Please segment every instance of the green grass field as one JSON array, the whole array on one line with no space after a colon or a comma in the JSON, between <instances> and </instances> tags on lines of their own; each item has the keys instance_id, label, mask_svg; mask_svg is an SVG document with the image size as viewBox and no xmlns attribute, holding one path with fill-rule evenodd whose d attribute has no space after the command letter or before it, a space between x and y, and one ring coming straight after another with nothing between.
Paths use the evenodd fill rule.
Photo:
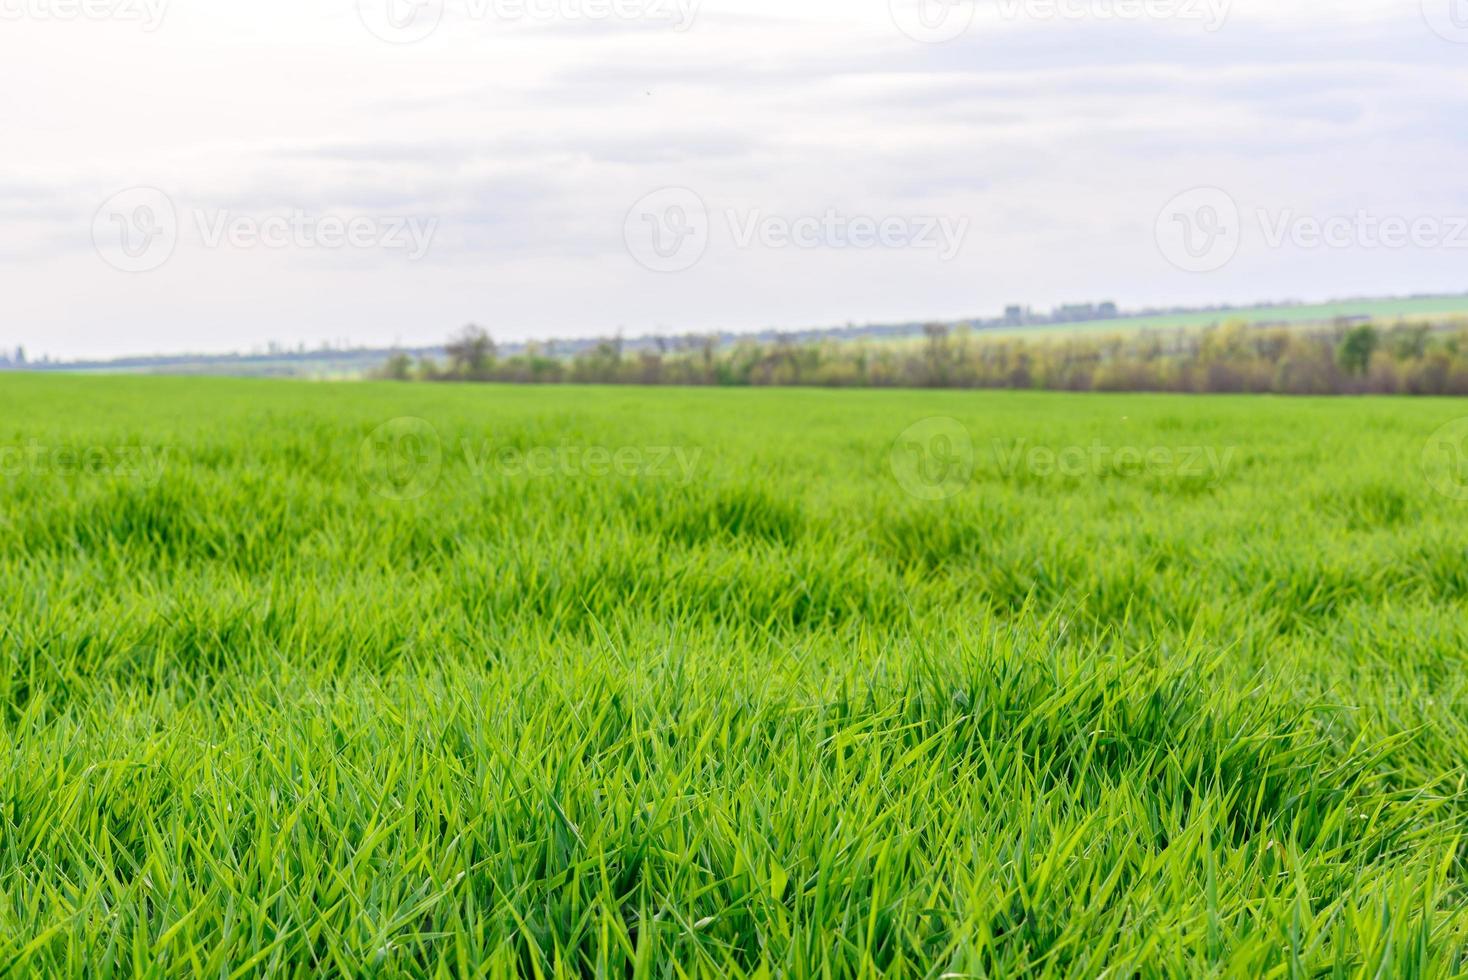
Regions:
<instances>
[{"instance_id":1,"label":"green grass field","mask_svg":"<svg viewBox=\"0 0 1468 980\"><path fill-rule=\"evenodd\" d=\"M9 976L1039 976L1438 977L1468 972L1468 615L1468 474L1457 467L1464 403L949 392L530 388L0 376L0 572L5 764L0 786L0 973Z\"/></svg>"}]
</instances>

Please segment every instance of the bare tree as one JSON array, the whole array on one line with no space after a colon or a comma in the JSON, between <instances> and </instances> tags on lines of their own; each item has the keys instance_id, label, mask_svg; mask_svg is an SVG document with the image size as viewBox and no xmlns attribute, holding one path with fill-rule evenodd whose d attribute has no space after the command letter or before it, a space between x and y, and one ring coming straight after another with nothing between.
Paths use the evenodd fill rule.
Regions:
<instances>
[{"instance_id":1,"label":"bare tree","mask_svg":"<svg viewBox=\"0 0 1468 980\"><path fill-rule=\"evenodd\" d=\"M493 366L497 353L497 348L487 332L483 328L470 323L455 337L446 346L452 372L470 380L483 380L487 378Z\"/></svg>"}]
</instances>

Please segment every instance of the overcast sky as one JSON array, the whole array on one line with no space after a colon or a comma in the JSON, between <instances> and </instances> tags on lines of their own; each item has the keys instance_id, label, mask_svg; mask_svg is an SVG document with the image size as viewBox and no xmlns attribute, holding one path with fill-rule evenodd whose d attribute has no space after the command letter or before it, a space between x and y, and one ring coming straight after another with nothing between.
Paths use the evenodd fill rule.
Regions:
<instances>
[{"instance_id":1,"label":"overcast sky","mask_svg":"<svg viewBox=\"0 0 1468 980\"><path fill-rule=\"evenodd\" d=\"M472 320L502 339L885 322L995 314L1006 305L1111 300L1130 306L1468 290L1468 0L980 0L377 0L0 0L0 219L0 345L64 357L263 347L268 341L431 344Z\"/></svg>"}]
</instances>

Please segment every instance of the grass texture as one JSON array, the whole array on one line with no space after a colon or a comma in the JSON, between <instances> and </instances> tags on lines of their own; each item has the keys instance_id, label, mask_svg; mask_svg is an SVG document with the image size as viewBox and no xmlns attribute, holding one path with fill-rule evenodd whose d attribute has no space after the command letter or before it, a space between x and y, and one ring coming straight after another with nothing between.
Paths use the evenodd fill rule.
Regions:
<instances>
[{"instance_id":1,"label":"grass texture","mask_svg":"<svg viewBox=\"0 0 1468 980\"><path fill-rule=\"evenodd\" d=\"M13 376L0 379L0 738L0 973L9 976L1440 977L1468 972L1468 715L1464 711L1468 514L1440 427L1468 413L1462 403L950 392L520 388Z\"/></svg>"}]
</instances>

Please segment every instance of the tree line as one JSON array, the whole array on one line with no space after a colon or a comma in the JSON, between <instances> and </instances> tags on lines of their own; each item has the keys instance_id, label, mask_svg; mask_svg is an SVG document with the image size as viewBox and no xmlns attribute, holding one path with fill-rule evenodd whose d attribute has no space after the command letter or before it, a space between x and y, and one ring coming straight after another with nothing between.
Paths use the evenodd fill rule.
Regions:
<instances>
[{"instance_id":1,"label":"tree line","mask_svg":"<svg viewBox=\"0 0 1468 980\"><path fill-rule=\"evenodd\" d=\"M503 358L486 330L471 324L446 344L444 361L395 354L376 376L397 381L672 385L957 388L1216 393L1468 395L1468 323L1337 323L1324 327L1255 327L1237 320L1200 330L1148 331L1125 335L997 336L931 324L916 341L739 342L721 345L711 336L659 340L654 347L627 351L620 339L607 339L572 356L558 356L535 345Z\"/></svg>"}]
</instances>

